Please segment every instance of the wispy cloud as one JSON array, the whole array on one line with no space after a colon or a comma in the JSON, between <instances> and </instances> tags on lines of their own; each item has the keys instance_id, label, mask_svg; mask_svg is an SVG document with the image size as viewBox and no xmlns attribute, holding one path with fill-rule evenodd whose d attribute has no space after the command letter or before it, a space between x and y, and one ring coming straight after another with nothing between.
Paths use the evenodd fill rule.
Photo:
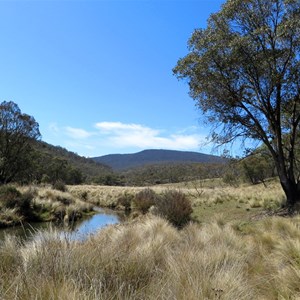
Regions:
<instances>
[{"instance_id":1,"label":"wispy cloud","mask_svg":"<svg viewBox=\"0 0 300 300\"><path fill-rule=\"evenodd\" d=\"M96 156L109 153L136 151L144 149L162 149L185 150L193 150L197 151L205 142L205 136L198 133L195 127L182 128L172 132L165 130L154 128L140 124L133 123L111 122L106 121L94 124L94 128L90 130L68 126L60 128L57 124L51 126L52 131L62 136L63 141L62 146L86 156Z\"/></svg>"},{"instance_id":2,"label":"wispy cloud","mask_svg":"<svg viewBox=\"0 0 300 300\"><path fill-rule=\"evenodd\" d=\"M65 126L65 133L70 137L74 139L85 139L94 135L96 134L93 132L89 132L83 129L70 127L71 126L67 126L66 128Z\"/></svg>"}]
</instances>

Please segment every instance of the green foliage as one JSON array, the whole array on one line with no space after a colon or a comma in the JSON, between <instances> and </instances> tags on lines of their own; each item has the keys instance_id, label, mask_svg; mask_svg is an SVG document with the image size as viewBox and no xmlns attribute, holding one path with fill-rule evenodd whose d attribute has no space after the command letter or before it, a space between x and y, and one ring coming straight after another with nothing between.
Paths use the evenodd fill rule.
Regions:
<instances>
[{"instance_id":1,"label":"green foliage","mask_svg":"<svg viewBox=\"0 0 300 300\"><path fill-rule=\"evenodd\" d=\"M252 184L263 183L264 183L266 179L272 177L274 168L272 162L265 157L260 155L256 155L254 156L250 156L246 158L241 162L246 179L252 183Z\"/></svg>"},{"instance_id":2,"label":"green foliage","mask_svg":"<svg viewBox=\"0 0 300 300\"><path fill-rule=\"evenodd\" d=\"M94 162L93 160L82 157L61 147L56 147L40 141L33 144L34 150L34 154L32 158L32 167L30 170L30 182L47 183L54 183L58 180L64 181L66 184L75 185L87 182L92 182L93 177L104 176L113 173L109 167L99 163Z\"/></svg>"},{"instance_id":3,"label":"green foliage","mask_svg":"<svg viewBox=\"0 0 300 300\"><path fill-rule=\"evenodd\" d=\"M300 202L300 168L299 161L295 155L300 139L298 134L300 121L300 104L299 99L300 71L300 5L299 1L276 0L272 1L268 0L255 1L249 0L228 0L222 7L220 11L209 18L206 29L196 29L189 41L189 53L177 63L174 72L179 78L187 79L190 89L190 95L195 99L198 106L215 126L212 135L213 140L221 144L228 143L241 138L259 141L265 144L276 166L280 180L287 197L287 202L291 209L296 202Z\"/></svg>"},{"instance_id":4,"label":"green foliage","mask_svg":"<svg viewBox=\"0 0 300 300\"><path fill-rule=\"evenodd\" d=\"M124 184L123 179L124 181L124 177L122 175L114 174L116 173L112 173L110 174L106 174L99 176L93 178L92 181L94 183L102 185L113 186L123 186Z\"/></svg>"},{"instance_id":5,"label":"green foliage","mask_svg":"<svg viewBox=\"0 0 300 300\"><path fill-rule=\"evenodd\" d=\"M13 181L17 178L25 181L29 178L28 170L31 167L32 141L40 138L39 126L33 117L26 114L21 113L18 105L13 102L5 102L0 103L0 183L8 183Z\"/></svg>"},{"instance_id":6,"label":"green foliage","mask_svg":"<svg viewBox=\"0 0 300 300\"><path fill-rule=\"evenodd\" d=\"M174 225L178 227L182 227L190 220L190 216L193 211L190 201L185 194L179 191L175 190L168 190L163 193L156 201L156 206L158 214L165 218Z\"/></svg>"},{"instance_id":7,"label":"green foliage","mask_svg":"<svg viewBox=\"0 0 300 300\"><path fill-rule=\"evenodd\" d=\"M222 174L225 164L193 163L171 163L167 164L163 164L149 165L142 167L136 168L122 172L126 185L133 186L147 186L151 185L171 183L175 183L200 179L209 178L213 178L218 177Z\"/></svg>"},{"instance_id":8,"label":"green foliage","mask_svg":"<svg viewBox=\"0 0 300 300\"><path fill-rule=\"evenodd\" d=\"M142 212L144 214L148 211L151 206L155 205L157 200L157 196L155 192L152 189L148 188L146 189L145 189L136 194L133 200L133 205L134 203L135 208Z\"/></svg>"},{"instance_id":9,"label":"green foliage","mask_svg":"<svg viewBox=\"0 0 300 300\"><path fill-rule=\"evenodd\" d=\"M223 182L232 186L238 186L240 182L241 178L241 174L242 174L239 162L239 161L240 160L231 158L229 162L226 166L223 174L222 175Z\"/></svg>"}]
</instances>

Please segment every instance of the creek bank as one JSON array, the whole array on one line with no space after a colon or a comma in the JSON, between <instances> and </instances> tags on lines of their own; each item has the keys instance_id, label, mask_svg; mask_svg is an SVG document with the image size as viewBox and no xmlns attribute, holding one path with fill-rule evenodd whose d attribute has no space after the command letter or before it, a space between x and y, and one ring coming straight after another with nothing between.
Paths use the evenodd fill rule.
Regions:
<instances>
[{"instance_id":1,"label":"creek bank","mask_svg":"<svg viewBox=\"0 0 300 300\"><path fill-rule=\"evenodd\" d=\"M19 237L23 240L30 240L36 238L37 236L41 237L45 234L49 232L57 232L58 234L73 240L85 240L89 236L95 233L102 228L108 225L122 222L124 218L122 214L118 214L113 211L105 209L102 209L98 207L94 207L94 211L93 214L85 215L80 219L76 221L72 220L67 224L66 222L33 222L26 222L22 223L22 226L9 227L0 229L0 241L4 240L5 236L11 235L17 237Z\"/></svg>"},{"instance_id":2,"label":"creek bank","mask_svg":"<svg viewBox=\"0 0 300 300\"><path fill-rule=\"evenodd\" d=\"M25 223L32 222L74 222L84 217L94 214L94 205L86 202L76 197L67 191L66 192L55 190L50 187L33 186L22 187L10 185L4 185L0 187L0 228L19 226Z\"/></svg>"}]
</instances>

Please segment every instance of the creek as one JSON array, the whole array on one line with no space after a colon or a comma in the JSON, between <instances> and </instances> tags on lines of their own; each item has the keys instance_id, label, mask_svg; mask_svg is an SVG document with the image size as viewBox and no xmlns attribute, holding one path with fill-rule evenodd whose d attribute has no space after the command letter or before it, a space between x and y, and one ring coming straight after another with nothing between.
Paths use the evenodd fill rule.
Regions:
<instances>
[{"instance_id":1,"label":"creek","mask_svg":"<svg viewBox=\"0 0 300 300\"><path fill-rule=\"evenodd\" d=\"M124 216L120 215L113 211L99 208L95 208L96 214L86 217L75 222L69 222L68 225L60 223L60 224L53 222L31 223L25 223L20 226L5 228L0 230L0 241L4 239L5 235L13 235L21 238L24 240L29 240L34 238L38 235L56 230L61 236L65 236L67 238L78 240L84 240L90 235L95 233L102 228L107 225L119 223L123 220Z\"/></svg>"}]
</instances>

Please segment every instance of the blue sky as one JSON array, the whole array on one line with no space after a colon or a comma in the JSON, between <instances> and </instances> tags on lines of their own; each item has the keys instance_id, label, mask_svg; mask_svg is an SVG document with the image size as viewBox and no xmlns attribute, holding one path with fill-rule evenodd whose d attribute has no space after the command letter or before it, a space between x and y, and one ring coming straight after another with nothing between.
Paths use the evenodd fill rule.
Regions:
<instances>
[{"instance_id":1,"label":"blue sky","mask_svg":"<svg viewBox=\"0 0 300 300\"><path fill-rule=\"evenodd\" d=\"M42 0L28 1L1 0L0 5L0 67L0 101L15 101L22 111L33 116L39 124L43 140L54 145L59 145L84 156L98 156L111 153L129 153L152 148L197 151L207 153L211 152L211 145L205 144L210 127L203 123L201 114L195 107L194 102L188 95L188 86L182 81L178 81L172 73L172 69L179 58L187 54L187 41L195 28L204 27L210 14L219 10L224 1L212 0L134 0L46 1Z\"/></svg>"}]
</instances>

